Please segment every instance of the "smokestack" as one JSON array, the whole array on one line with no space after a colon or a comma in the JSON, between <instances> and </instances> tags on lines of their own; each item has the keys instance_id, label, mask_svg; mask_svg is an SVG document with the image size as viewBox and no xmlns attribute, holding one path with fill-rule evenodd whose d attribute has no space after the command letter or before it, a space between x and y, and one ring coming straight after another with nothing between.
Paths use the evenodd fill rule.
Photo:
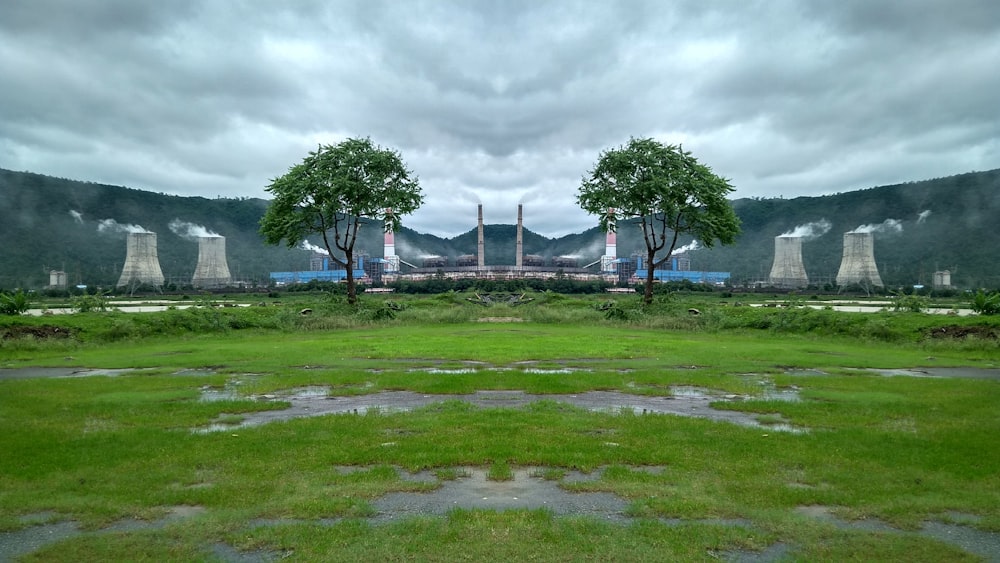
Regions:
<instances>
[{"instance_id":1,"label":"smokestack","mask_svg":"<svg viewBox=\"0 0 1000 563\"><path fill-rule=\"evenodd\" d=\"M133 232L128 234L127 241L127 250L125 262L117 287L146 283L158 287L162 287L164 279L158 260L157 249L157 234L150 232Z\"/></svg>"},{"instance_id":2,"label":"smokestack","mask_svg":"<svg viewBox=\"0 0 1000 563\"><path fill-rule=\"evenodd\" d=\"M611 231L606 234L606 249L605 256L613 260L616 259L616 232Z\"/></svg>"},{"instance_id":3,"label":"smokestack","mask_svg":"<svg viewBox=\"0 0 1000 563\"><path fill-rule=\"evenodd\" d=\"M520 269L523 265L523 237L522 230L523 218L522 214L523 208L523 204L518 204L516 238L516 262L515 266Z\"/></svg>"},{"instance_id":4,"label":"smokestack","mask_svg":"<svg viewBox=\"0 0 1000 563\"><path fill-rule=\"evenodd\" d=\"M801 249L802 238L795 236L778 236L774 238L775 246L775 256L769 279L771 285L784 288L799 288L806 287L809 282L803 263Z\"/></svg>"},{"instance_id":5,"label":"smokestack","mask_svg":"<svg viewBox=\"0 0 1000 563\"><path fill-rule=\"evenodd\" d=\"M209 236L207 237L198 237L199 249L198 262L192 280L192 286L199 288L209 288L228 287L232 281L226 258L226 241L224 236Z\"/></svg>"},{"instance_id":6,"label":"smokestack","mask_svg":"<svg viewBox=\"0 0 1000 563\"><path fill-rule=\"evenodd\" d=\"M873 248L874 238L872 232L846 232L844 236L843 258L836 279L838 285L843 286L854 284L870 285L884 287L878 272L874 257Z\"/></svg>"},{"instance_id":7,"label":"smokestack","mask_svg":"<svg viewBox=\"0 0 1000 563\"><path fill-rule=\"evenodd\" d=\"M478 228L477 251L477 265L481 268L485 266L484 245L484 235L483 212L483 208L482 204L478 204Z\"/></svg>"}]
</instances>

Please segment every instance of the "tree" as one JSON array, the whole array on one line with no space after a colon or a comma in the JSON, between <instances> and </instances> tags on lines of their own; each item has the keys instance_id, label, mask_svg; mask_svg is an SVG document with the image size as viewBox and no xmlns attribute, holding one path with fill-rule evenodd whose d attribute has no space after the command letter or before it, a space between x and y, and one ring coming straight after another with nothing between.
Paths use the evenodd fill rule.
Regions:
<instances>
[{"instance_id":1,"label":"tree","mask_svg":"<svg viewBox=\"0 0 1000 563\"><path fill-rule=\"evenodd\" d=\"M732 244L739 233L739 220L726 197L734 189L727 180L714 174L708 166L702 164L679 146L665 145L651 138L632 138L627 145L603 152L593 170L583 180L576 199L580 207L589 213L600 217L601 228L606 232L615 232L618 218L637 218L647 249L647 271L643 302L652 303L653 270L669 259L681 234L691 235L705 247L712 247L716 239L723 244ZM665 249L658 261L655 254Z\"/></svg>"},{"instance_id":2,"label":"tree","mask_svg":"<svg viewBox=\"0 0 1000 563\"><path fill-rule=\"evenodd\" d=\"M260 223L260 230L267 244L278 245L283 239L289 248L296 247L310 235L320 235L330 259L346 269L348 302L354 304L357 300L355 281L353 274L354 244L364 219L381 219L386 230L399 230L401 216L412 213L423 201L417 178L407 169L398 153L373 144L370 139L350 138L336 145L322 145L284 175L273 180L266 190L275 195ZM334 248L344 253L342 260L334 254Z\"/></svg>"}]
</instances>

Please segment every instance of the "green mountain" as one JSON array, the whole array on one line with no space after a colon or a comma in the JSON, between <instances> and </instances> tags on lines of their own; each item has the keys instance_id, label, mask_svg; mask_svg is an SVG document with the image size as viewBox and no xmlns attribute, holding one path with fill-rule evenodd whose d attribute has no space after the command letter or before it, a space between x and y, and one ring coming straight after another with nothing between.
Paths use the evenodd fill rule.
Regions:
<instances>
[{"instance_id":1,"label":"green mountain","mask_svg":"<svg viewBox=\"0 0 1000 563\"><path fill-rule=\"evenodd\" d=\"M125 257L125 233L113 225L136 225L157 234L159 262L168 283L188 284L197 262L197 243L172 232L169 224L175 220L197 225L226 237L228 263L234 279L265 285L270 271L308 270L310 251L265 245L256 229L267 205L267 200L184 197L0 169L0 288L42 288L49 282L49 270L65 270L71 284L110 286L117 282ZM831 225L828 233L802 244L803 262L811 280L821 285L835 278L842 254L842 234L863 225L897 221L896 228L875 234L875 257L883 280L889 287L930 282L934 270L950 269L953 283L961 287L1000 287L1000 239L996 232L1000 210L1000 169L824 196L789 199L740 199L733 202L744 229L736 245L691 251L692 269L730 272L738 284L766 280L774 257L774 237L803 224L825 220ZM397 253L407 262L419 266L427 255L458 256L477 252L477 238L474 220L470 213L470 231L448 239L403 228L396 236ZM580 233L550 239L524 228L523 252L547 257L573 255L581 266L599 259L604 252L604 234L596 227ZM514 263L515 225L485 225L485 261L489 265ZM382 250L382 227L374 223L363 228L355 249L380 257ZM638 229L622 222L618 235L618 255L625 256L644 249Z\"/></svg>"}]
</instances>

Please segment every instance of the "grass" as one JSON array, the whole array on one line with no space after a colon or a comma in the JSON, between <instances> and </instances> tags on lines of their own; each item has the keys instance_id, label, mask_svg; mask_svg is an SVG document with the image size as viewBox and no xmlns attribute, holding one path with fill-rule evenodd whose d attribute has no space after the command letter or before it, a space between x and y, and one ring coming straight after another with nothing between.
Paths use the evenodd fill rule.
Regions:
<instances>
[{"instance_id":1,"label":"grass","mask_svg":"<svg viewBox=\"0 0 1000 563\"><path fill-rule=\"evenodd\" d=\"M42 340L0 346L0 367L147 368L131 374L80 378L0 380L0 531L24 528L23 516L49 514L79 523L86 533L32 552L28 560L212 560L212 544L300 559L575 559L698 560L785 543L798 560L959 560L970 556L957 548L919 536L844 529L801 515L797 506L831 506L842 518L878 518L906 530L951 513L976 515L975 527L1000 532L1000 386L993 380L884 377L850 368L993 367L1000 365L1000 354L989 342L935 342L911 337L933 322L973 322L882 312L863 323L884 322L894 344L866 335L747 328L775 312L733 310L718 302L697 303L703 314L695 322L669 311L684 304L662 303L663 312L633 315L631 322L606 321L588 300L545 298L507 312L461 305L454 298L413 300L390 322L331 320L291 326L232 328L231 322L110 339L100 336L122 313L16 320L17 323L60 322L84 335L70 344ZM691 385L742 395L759 393L765 380L779 389L798 388L800 401L768 401L765 397L717 406L759 413L765 423L786 423L810 430L802 435L685 417L595 413L551 401L533 403L522 409L477 409L454 400L407 412L330 415L202 434L193 431L214 422L237 424L245 413L281 406L252 400L250 396L321 384L335 395L408 390L420 393L460 394L499 388L540 394L578 393L596 389L669 396L671 385ZM373 526L366 519L374 515L373 500L391 492L427 492L437 484L404 479L396 469L431 471L442 482L467 476L466 467L486 468L490 480L514 478L514 467L536 467L539 478L560 482L570 470L603 471L599 479L563 483L570 490L615 493L629 502L630 524L607 523L586 517L564 517L542 510L454 510L445 517L415 517ZM134 532L96 532L124 518L161 519L172 506L204 509L189 518ZM181 311L129 316L135 326L174 326ZM462 315L525 316L527 323L476 323ZM204 389L235 389L234 399L206 402L199 399ZM711 326L666 328L669 323L706 322ZM681 525L664 525L659 519L684 519ZM559 321L560 318L589 318L587 323ZM836 312L823 322L838 324Z\"/></svg>"}]
</instances>

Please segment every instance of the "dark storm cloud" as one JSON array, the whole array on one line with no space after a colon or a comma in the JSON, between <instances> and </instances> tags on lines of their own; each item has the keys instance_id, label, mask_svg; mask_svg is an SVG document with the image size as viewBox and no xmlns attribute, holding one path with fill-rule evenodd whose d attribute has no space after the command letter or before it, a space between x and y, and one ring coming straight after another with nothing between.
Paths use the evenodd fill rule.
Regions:
<instances>
[{"instance_id":1,"label":"dark storm cloud","mask_svg":"<svg viewBox=\"0 0 1000 563\"><path fill-rule=\"evenodd\" d=\"M1000 94L1000 4L989 1L702 2L445 1L383 2L167 2L38 0L6 3L0 23L0 123L0 167L189 195L264 196L263 187L318 145L361 135L400 151L425 188L425 203L407 225L446 236L474 228L476 203L483 203L487 222L514 223L517 202L525 203L525 225L545 234L561 234L595 224L573 204L576 188L601 151L641 135L683 145L735 184L738 196L799 196L849 190L1000 166L1000 117L994 105Z\"/></svg>"}]
</instances>

